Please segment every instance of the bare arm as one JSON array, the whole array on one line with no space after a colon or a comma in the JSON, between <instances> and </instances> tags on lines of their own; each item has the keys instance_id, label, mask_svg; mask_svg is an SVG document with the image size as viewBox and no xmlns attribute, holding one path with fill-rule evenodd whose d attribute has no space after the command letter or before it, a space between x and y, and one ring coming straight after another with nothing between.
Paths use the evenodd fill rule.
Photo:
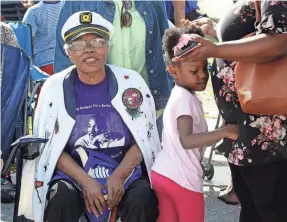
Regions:
<instances>
[{"instance_id":1,"label":"bare arm","mask_svg":"<svg viewBox=\"0 0 287 222\"><path fill-rule=\"evenodd\" d=\"M259 35L234 41L218 43L215 51L213 56L219 58L236 61L243 62L256 62L254 63L270 61L277 58L277 57L287 55L287 34L261 34Z\"/></svg>"},{"instance_id":2,"label":"bare arm","mask_svg":"<svg viewBox=\"0 0 287 222\"><path fill-rule=\"evenodd\" d=\"M174 11L174 18L175 24L176 26L180 26L181 24L181 19L185 19L185 1L179 0L173 0L172 3L173 3Z\"/></svg>"},{"instance_id":3,"label":"bare arm","mask_svg":"<svg viewBox=\"0 0 287 222\"><path fill-rule=\"evenodd\" d=\"M133 144L129 150L128 150L123 159L116 169L108 179L107 181L108 195L108 199L107 201L109 209L111 209L120 202L124 193L124 184L126 180L132 172L136 166L140 164L143 158L142 154L137 144Z\"/></svg>"},{"instance_id":4,"label":"bare arm","mask_svg":"<svg viewBox=\"0 0 287 222\"><path fill-rule=\"evenodd\" d=\"M184 149L189 149L202 148L213 144L224 138L229 137L227 138L237 139L238 133L237 127L233 125L230 125L227 127L220 128L213 131L201 133L193 133L193 118L190 116L180 116L177 120L178 129L180 138L180 141Z\"/></svg>"},{"instance_id":5,"label":"bare arm","mask_svg":"<svg viewBox=\"0 0 287 222\"><path fill-rule=\"evenodd\" d=\"M73 179L81 188L84 186L85 182L86 181L91 179L91 177L85 172L83 168L79 166L79 165L68 153L64 152L63 152L60 157L57 164L57 168Z\"/></svg>"},{"instance_id":6,"label":"bare arm","mask_svg":"<svg viewBox=\"0 0 287 222\"><path fill-rule=\"evenodd\" d=\"M137 144L134 144L127 152L119 165L113 173L113 174L117 175L124 181L128 178L130 174L136 166L140 164L143 159L142 153L141 153L140 149Z\"/></svg>"},{"instance_id":7,"label":"bare arm","mask_svg":"<svg viewBox=\"0 0 287 222\"><path fill-rule=\"evenodd\" d=\"M212 57L221 58L227 60L242 62L258 63L271 61L283 56L287 56L287 34L262 34L255 36L242 39L236 41L232 41L214 44L214 43L206 39L199 37L194 37L192 41L198 42L199 46L185 56L178 58L173 58L173 62L184 62L188 61L191 62L203 60Z\"/></svg>"}]
</instances>

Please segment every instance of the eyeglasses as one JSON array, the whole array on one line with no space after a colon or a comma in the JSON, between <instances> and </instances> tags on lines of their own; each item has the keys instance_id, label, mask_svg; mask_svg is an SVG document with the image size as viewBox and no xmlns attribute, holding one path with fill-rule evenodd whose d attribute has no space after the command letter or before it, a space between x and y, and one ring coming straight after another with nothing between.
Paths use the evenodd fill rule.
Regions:
<instances>
[{"instance_id":1,"label":"eyeglasses","mask_svg":"<svg viewBox=\"0 0 287 222\"><path fill-rule=\"evenodd\" d=\"M88 41L90 42L83 40L78 40L71 42L73 43L67 44L68 49L75 51L79 51L85 49L88 45L94 48L102 48L107 47L109 46L109 42L107 40L99 38Z\"/></svg>"},{"instance_id":2,"label":"eyeglasses","mask_svg":"<svg viewBox=\"0 0 287 222\"><path fill-rule=\"evenodd\" d=\"M130 0L122 0L123 5L121 11L121 27L130 27L132 23L132 17L128 10L130 10L132 7L132 1Z\"/></svg>"}]
</instances>

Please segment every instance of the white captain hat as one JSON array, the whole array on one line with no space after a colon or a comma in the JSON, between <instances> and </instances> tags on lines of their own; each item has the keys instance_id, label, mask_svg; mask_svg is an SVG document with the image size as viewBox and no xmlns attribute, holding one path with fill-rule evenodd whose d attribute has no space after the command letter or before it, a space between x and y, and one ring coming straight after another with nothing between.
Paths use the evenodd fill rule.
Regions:
<instances>
[{"instance_id":1,"label":"white captain hat","mask_svg":"<svg viewBox=\"0 0 287 222\"><path fill-rule=\"evenodd\" d=\"M65 42L69 42L74 40L85 34L92 33L100 36L108 40L111 40L113 35L114 30L114 26L100 15L94 12L88 11L82 11L75 13L68 18L63 27L61 33L62 37Z\"/></svg>"}]
</instances>

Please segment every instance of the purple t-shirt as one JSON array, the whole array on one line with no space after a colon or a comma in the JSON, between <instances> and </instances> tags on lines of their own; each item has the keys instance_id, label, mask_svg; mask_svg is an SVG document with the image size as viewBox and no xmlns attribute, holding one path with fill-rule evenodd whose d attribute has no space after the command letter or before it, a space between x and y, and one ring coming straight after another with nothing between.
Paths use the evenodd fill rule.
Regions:
<instances>
[{"instance_id":1,"label":"purple t-shirt","mask_svg":"<svg viewBox=\"0 0 287 222\"><path fill-rule=\"evenodd\" d=\"M109 85L106 77L102 82L95 85L86 84L80 81L77 75L75 75L74 88L76 108L76 122L65 150L68 153L84 168L86 164L93 165L91 156L96 152L100 152L112 158L118 162L120 162L128 148L131 146L133 137L117 111L112 106L111 101L111 97L109 93ZM62 179L72 180L58 170L56 170L54 176L51 181ZM96 178L106 178L110 175L104 170L96 170L94 172Z\"/></svg>"},{"instance_id":2,"label":"purple t-shirt","mask_svg":"<svg viewBox=\"0 0 287 222\"><path fill-rule=\"evenodd\" d=\"M119 114L112 106L111 101L111 97L109 93L109 88L107 78L106 78L101 82L95 85L86 84L80 81L77 75L75 75L74 87L76 107L76 122L67 146L65 150L73 155L75 147L81 146L85 148L97 150L107 155L120 162L126 149L129 148L132 142L132 135Z\"/></svg>"}]
</instances>

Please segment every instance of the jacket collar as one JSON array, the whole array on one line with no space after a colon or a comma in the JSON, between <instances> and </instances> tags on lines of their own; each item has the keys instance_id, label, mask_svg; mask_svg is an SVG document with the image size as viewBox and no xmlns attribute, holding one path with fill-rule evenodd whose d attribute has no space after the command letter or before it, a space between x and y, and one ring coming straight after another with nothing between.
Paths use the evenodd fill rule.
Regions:
<instances>
[{"instance_id":1,"label":"jacket collar","mask_svg":"<svg viewBox=\"0 0 287 222\"><path fill-rule=\"evenodd\" d=\"M74 83L75 75L77 75L77 71L74 67L66 76L63 82L64 101L67 112L74 120L76 116L76 104L75 100ZM115 75L111 69L108 65L105 65L105 69L106 75L108 82L109 88L109 92L112 100L115 97L118 91L118 84Z\"/></svg>"}]
</instances>

